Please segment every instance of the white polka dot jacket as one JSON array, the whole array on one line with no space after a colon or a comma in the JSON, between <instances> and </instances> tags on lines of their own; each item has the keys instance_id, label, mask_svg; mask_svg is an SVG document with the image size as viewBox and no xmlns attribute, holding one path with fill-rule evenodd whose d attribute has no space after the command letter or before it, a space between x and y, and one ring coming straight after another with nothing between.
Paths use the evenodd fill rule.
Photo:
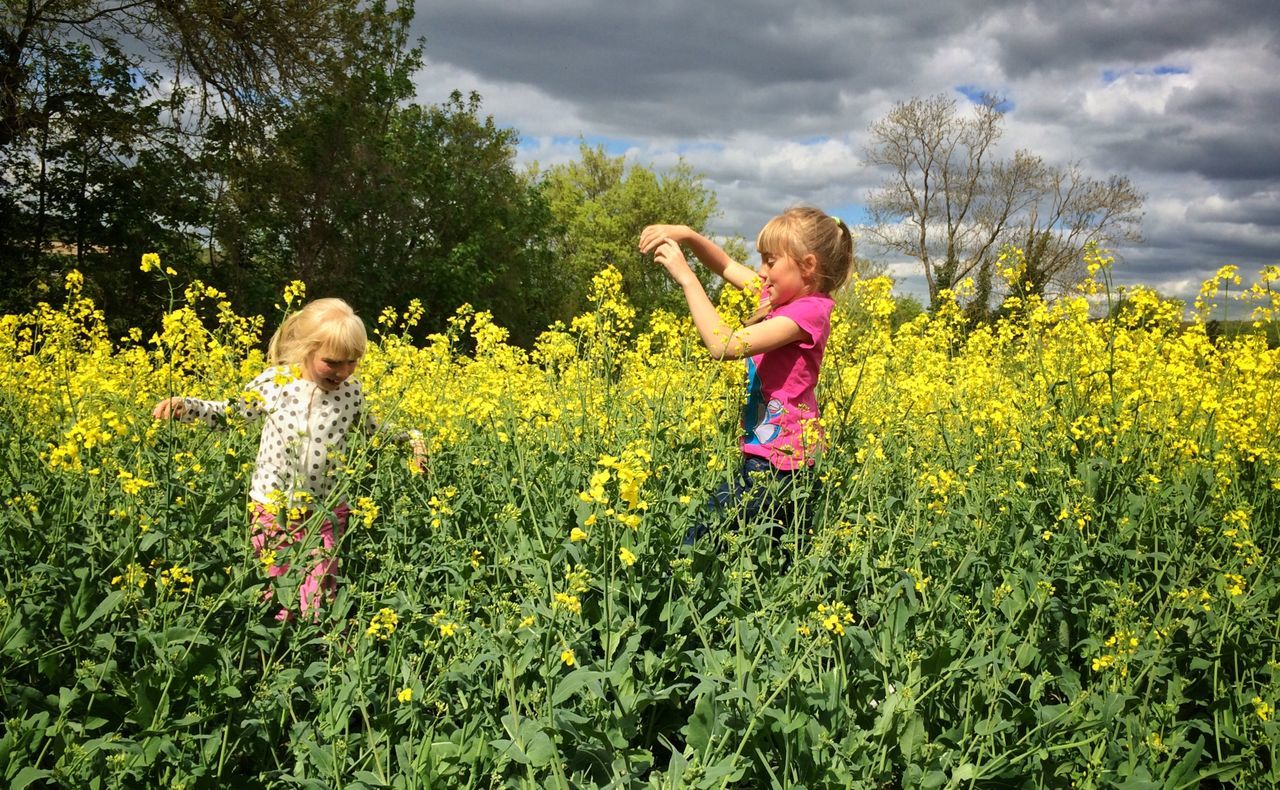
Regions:
<instances>
[{"instance_id":1,"label":"white polka dot jacket","mask_svg":"<svg viewBox=\"0 0 1280 790\"><path fill-rule=\"evenodd\" d=\"M224 425L229 415L249 420L264 420L250 492L251 499L262 504L280 503L282 494L288 506L324 503L338 481L349 431L356 427L371 436L378 428L376 420L367 412L359 381L352 376L330 393L296 374L288 367L281 366L268 369L249 383L243 396L226 401L209 401L184 397L185 409L180 419L187 422L199 421L214 427Z\"/></svg>"}]
</instances>

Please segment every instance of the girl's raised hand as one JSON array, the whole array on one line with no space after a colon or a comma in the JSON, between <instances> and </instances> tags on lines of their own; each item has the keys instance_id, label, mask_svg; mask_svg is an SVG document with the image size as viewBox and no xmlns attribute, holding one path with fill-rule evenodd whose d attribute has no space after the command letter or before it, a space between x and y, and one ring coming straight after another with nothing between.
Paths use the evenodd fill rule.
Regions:
<instances>
[{"instance_id":1,"label":"girl's raised hand","mask_svg":"<svg viewBox=\"0 0 1280 790\"><path fill-rule=\"evenodd\" d=\"M185 413L185 403L182 397L172 397L158 402L153 410L153 415L156 419L165 420L179 418Z\"/></svg>"},{"instance_id":2,"label":"girl's raised hand","mask_svg":"<svg viewBox=\"0 0 1280 790\"><path fill-rule=\"evenodd\" d=\"M679 225L668 225L661 224L646 226L641 232L639 244L640 253L647 254L653 252L660 243L668 239L672 239L678 242L686 237L690 230L687 226Z\"/></svg>"},{"instance_id":3,"label":"girl's raised hand","mask_svg":"<svg viewBox=\"0 0 1280 790\"><path fill-rule=\"evenodd\" d=\"M675 281L681 287L698 282L687 261L678 243L670 238L664 238L653 247L654 261L664 266Z\"/></svg>"}]
</instances>

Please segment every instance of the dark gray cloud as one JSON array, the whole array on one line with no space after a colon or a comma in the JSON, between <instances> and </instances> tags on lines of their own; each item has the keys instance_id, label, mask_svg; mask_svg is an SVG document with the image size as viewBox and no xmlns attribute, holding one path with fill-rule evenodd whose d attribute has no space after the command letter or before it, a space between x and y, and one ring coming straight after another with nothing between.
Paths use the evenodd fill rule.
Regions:
<instances>
[{"instance_id":1,"label":"dark gray cloud","mask_svg":"<svg viewBox=\"0 0 1280 790\"><path fill-rule=\"evenodd\" d=\"M1186 290L1227 262L1249 271L1280 260L1280 83L1280 3L1275 0L1141 0L1073 3L1038 0L945 3L820 2L816 0L630 4L567 0L500 3L493 0L443 0L418 4L415 30L426 38L427 66L419 76L420 98L436 102L454 88L478 90L498 122L521 132L524 158L547 165L576 156L579 136L657 168L685 157L716 191L723 211L715 230L750 236L771 214L800 201L854 212L883 176L860 163L869 126L900 101L942 93L966 102L961 87L999 93L1011 101L1004 143L1008 151L1024 147L1054 162L1074 161L1095 175L1125 174L1148 196L1143 245L1117 251L1123 262L1116 277Z\"/></svg>"},{"instance_id":2,"label":"dark gray cloud","mask_svg":"<svg viewBox=\"0 0 1280 790\"><path fill-rule=\"evenodd\" d=\"M1109 0L1064 3L1053 0L1002 4L1007 10L1000 16L1006 21L996 39L999 60L1006 74L1028 74L1043 70L1072 69L1082 63L1114 64L1121 63L1159 63L1182 52L1194 52L1213 42L1239 34L1260 32L1267 37L1274 52L1279 32L1280 5L1272 0L1131 0L1122 3Z\"/></svg>"}]
</instances>

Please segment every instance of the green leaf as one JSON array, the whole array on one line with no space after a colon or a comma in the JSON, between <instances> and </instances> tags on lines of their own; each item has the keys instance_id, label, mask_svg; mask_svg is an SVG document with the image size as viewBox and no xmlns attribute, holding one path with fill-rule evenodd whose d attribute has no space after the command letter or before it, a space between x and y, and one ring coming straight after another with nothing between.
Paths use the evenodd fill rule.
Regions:
<instances>
[{"instance_id":1,"label":"green leaf","mask_svg":"<svg viewBox=\"0 0 1280 790\"><path fill-rule=\"evenodd\" d=\"M318 773L322 775L333 775L334 769L333 756L330 749L324 747L313 741L309 743L310 758Z\"/></svg>"},{"instance_id":2,"label":"green leaf","mask_svg":"<svg viewBox=\"0 0 1280 790\"><path fill-rule=\"evenodd\" d=\"M36 767L28 766L20 770L10 784L10 790L22 790L35 781L47 778L51 775L51 771L34 768Z\"/></svg>"},{"instance_id":3,"label":"green leaf","mask_svg":"<svg viewBox=\"0 0 1280 790\"><path fill-rule=\"evenodd\" d=\"M1197 768L1204 750L1204 738L1197 738L1187 753L1167 775L1164 787L1168 790L1177 790L1199 784L1199 778L1197 774Z\"/></svg>"},{"instance_id":4,"label":"green leaf","mask_svg":"<svg viewBox=\"0 0 1280 790\"><path fill-rule=\"evenodd\" d=\"M975 724L973 729L976 734L983 737L988 737L1005 730L1009 729L1014 726L1014 722L1008 720L998 719L985 719Z\"/></svg>"},{"instance_id":5,"label":"green leaf","mask_svg":"<svg viewBox=\"0 0 1280 790\"><path fill-rule=\"evenodd\" d=\"M578 667L573 670L563 677L556 685L552 700L553 705L558 706L562 705L585 685L603 675L599 671Z\"/></svg>"},{"instance_id":6,"label":"green leaf","mask_svg":"<svg viewBox=\"0 0 1280 790\"><path fill-rule=\"evenodd\" d=\"M926 734L923 719L918 713L910 716L905 725L900 740L900 748L904 759L910 761L918 744L925 740Z\"/></svg>"},{"instance_id":7,"label":"green leaf","mask_svg":"<svg viewBox=\"0 0 1280 790\"><path fill-rule=\"evenodd\" d=\"M84 632L95 622L116 609L119 604L125 597L125 592L122 590L115 590L108 594L106 598L101 602L85 620L81 622L77 629L77 634Z\"/></svg>"},{"instance_id":8,"label":"green leaf","mask_svg":"<svg viewBox=\"0 0 1280 790\"><path fill-rule=\"evenodd\" d=\"M554 743L545 732L538 731L526 742L524 751L531 765L535 767L541 767L550 763L556 751Z\"/></svg>"},{"instance_id":9,"label":"green leaf","mask_svg":"<svg viewBox=\"0 0 1280 790\"><path fill-rule=\"evenodd\" d=\"M156 530L150 530L139 541L138 548L139 552L147 552L158 542L165 537L163 532Z\"/></svg>"},{"instance_id":10,"label":"green leaf","mask_svg":"<svg viewBox=\"0 0 1280 790\"><path fill-rule=\"evenodd\" d=\"M935 769L928 772L923 775L920 780L919 786L921 789L943 787L947 782L947 776L944 772Z\"/></svg>"},{"instance_id":11,"label":"green leaf","mask_svg":"<svg viewBox=\"0 0 1280 790\"><path fill-rule=\"evenodd\" d=\"M353 778L358 781L363 783L370 787L385 787L386 783L377 775L367 770L361 770L353 773Z\"/></svg>"},{"instance_id":12,"label":"green leaf","mask_svg":"<svg viewBox=\"0 0 1280 790\"><path fill-rule=\"evenodd\" d=\"M523 765L527 765L530 761L525 753L514 741L504 738L489 740L489 744L498 754L498 758L506 757Z\"/></svg>"},{"instance_id":13,"label":"green leaf","mask_svg":"<svg viewBox=\"0 0 1280 790\"><path fill-rule=\"evenodd\" d=\"M681 730L685 735L687 743L698 753L704 753L708 747L717 730L719 722L718 708L712 694L703 694L697 698L693 712L687 723Z\"/></svg>"}]
</instances>

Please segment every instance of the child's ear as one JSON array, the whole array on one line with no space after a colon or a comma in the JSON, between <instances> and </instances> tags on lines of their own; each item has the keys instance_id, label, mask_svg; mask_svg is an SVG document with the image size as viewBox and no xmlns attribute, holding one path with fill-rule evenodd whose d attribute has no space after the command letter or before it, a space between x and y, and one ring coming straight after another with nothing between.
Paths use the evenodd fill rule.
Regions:
<instances>
[{"instance_id":1,"label":"child's ear","mask_svg":"<svg viewBox=\"0 0 1280 790\"><path fill-rule=\"evenodd\" d=\"M806 280L813 278L816 274L818 266L816 255L810 253L803 256L799 263L802 275Z\"/></svg>"}]
</instances>

